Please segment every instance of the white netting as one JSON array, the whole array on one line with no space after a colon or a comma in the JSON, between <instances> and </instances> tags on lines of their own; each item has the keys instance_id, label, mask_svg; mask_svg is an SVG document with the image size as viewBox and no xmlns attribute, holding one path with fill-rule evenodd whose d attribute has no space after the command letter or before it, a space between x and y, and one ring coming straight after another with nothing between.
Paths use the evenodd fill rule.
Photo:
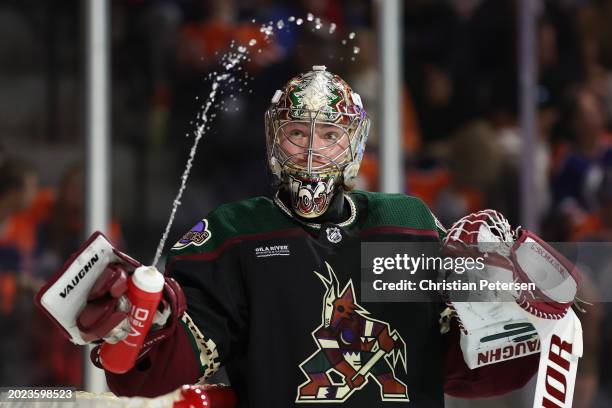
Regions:
<instances>
[{"instance_id":1,"label":"white netting","mask_svg":"<svg viewBox=\"0 0 612 408\"><path fill-rule=\"evenodd\" d=\"M515 234L506 218L500 213L494 210L487 209L465 216L453 224L444 240L446 245L450 242L461 242L472 245L482 253L497 253L503 256L508 257L515 239Z\"/></svg>"}]
</instances>

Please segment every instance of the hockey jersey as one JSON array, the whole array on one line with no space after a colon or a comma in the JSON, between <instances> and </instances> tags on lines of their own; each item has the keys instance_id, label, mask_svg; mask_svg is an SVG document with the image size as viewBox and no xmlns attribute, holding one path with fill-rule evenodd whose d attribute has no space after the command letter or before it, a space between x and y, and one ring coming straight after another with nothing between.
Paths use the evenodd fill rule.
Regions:
<instances>
[{"instance_id":1,"label":"hockey jersey","mask_svg":"<svg viewBox=\"0 0 612 408\"><path fill-rule=\"evenodd\" d=\"M232 386L238 394L239 407L283 407L335 403L348 407L443 407L444 382L446 377L458 395L474 396L470 381L483 388L480 396L488 396L523 385L533 375L533 364L513 365L520 367L501 388L474 372L461 376L467 369L461 359L456 337L451 340L441 338L438 321L441 305L437 303L399 303L367 302L361 301L360 252L362 242L439 242L443 232L430 211L420 200L407 195L358 192L345 195L351 214L337 223L308 224L295 219L281 201L260 197L221 206L200 221L173 246L165 272L180 283L186 295L188 307L181 320L182 328L143 358L135 369L124 375L107 374L111 389L121 394L156 395L186 383L203 382L222 366L226 368Z\"/></svg>"}]
</instances>

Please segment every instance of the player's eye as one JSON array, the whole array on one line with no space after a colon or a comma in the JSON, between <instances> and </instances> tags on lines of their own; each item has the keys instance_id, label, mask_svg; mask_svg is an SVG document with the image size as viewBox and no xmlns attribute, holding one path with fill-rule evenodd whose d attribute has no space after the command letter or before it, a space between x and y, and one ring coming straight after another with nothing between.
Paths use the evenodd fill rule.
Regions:
<instances>
[{"instance_id":1,"label":"player's eye","mask_svg":"<svg viewBox=\"0 0 612 408\"><path fill-rule=\"evenodd\" d=\"M324 139L331 141L336 141L339 137L338 133L334 131L329 131L324 134Z\"/></svg>"},{"instance_id":2,"label":"player's eye","mask_svg":"<svg viewBox=\"0 0 612 408\"><path fill-rule=\"evenodd\" d=\"M297 129L293 129L289 131L289 137L294 138L298 138L305 137L305 133L302 131Z\"/></svg>"},{"instance_id":3,"label":"player's eye","mask_svg":"<svg viewBox=\"0 0 612 408\"><path fill-rule=\"evenodd\" d=\"M345 310L344 306L341 305L337 307L337 310L341 313L343 313Z\"/></svg>"}]
</instances>

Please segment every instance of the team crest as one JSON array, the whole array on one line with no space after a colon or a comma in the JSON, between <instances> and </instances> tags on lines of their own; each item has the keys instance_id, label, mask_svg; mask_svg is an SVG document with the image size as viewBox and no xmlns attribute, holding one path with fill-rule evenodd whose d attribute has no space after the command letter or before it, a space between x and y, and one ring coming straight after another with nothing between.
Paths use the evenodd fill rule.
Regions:
<instances>
[{"instance_id":1,"label":"team crest","mask_svg":"<svg viewBox=\"0 0 612 408\"><path fill-rule=\"evenodd\" d=\"M346 401L351 395L363 389L371 380L378 385L382 401L409 402L407 386L396 377L395 370L397 363L407 372L406 363L406 344L397 331L391 329L388 323L369 317L369 313L356 302L352 279L341 289L337 278L330 265L326 263L328 278L315 272L324 284L326 291L323 299L322 322L311 334L318 349L299 365L307 380L298 387L296 403L322 402L339 403Z\"/></svg>"},{"instance_id":2,"label":"team crest","mask_svg":"<svg viewBox=\"0 0 612 408\"><path fill-rule=\"evenodd\" d=\"M326 229L327 239L332 243L339 243L342 239L342 234L339 228L337 227L329 227Z\"/></svg>"},{"instance_id":3,"label":"team crest","mask_svg":"<svg viewBox=\"0 0 612 408\"><path fill-rule=\"evenodd\" d=\"M197 246L201 246L208 241L211 237L211 233L208 228L208 221L205 219L196 224L190 231L183 235L183 236L177 243L173 245L172 249L174 250L183 249L191 245Z\"/></svg>"}]
</instances>

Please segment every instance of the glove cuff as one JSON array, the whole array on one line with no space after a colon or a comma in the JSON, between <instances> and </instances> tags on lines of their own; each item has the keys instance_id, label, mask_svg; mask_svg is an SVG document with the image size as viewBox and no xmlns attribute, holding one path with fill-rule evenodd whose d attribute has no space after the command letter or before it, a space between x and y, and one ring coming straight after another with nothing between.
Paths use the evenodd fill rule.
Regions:
<instances>
[{"instance_id":1,"label":"glove cuff","mask_svg":"<svg viewBox=\"0 0 612 408\"><path fill-rule=\"evenodd\" d=\"M548 319L562 319L573 303L581 280L581 273L575 265L535 234L525 229L518 230L519 235L513 246L511 253L511 258L516 276L519 281L528 283L533 281L536 285L535 290L529 292L521 291L517 300L518 304L525 310L538 317Z\"/></svg>"}]
</instances>

